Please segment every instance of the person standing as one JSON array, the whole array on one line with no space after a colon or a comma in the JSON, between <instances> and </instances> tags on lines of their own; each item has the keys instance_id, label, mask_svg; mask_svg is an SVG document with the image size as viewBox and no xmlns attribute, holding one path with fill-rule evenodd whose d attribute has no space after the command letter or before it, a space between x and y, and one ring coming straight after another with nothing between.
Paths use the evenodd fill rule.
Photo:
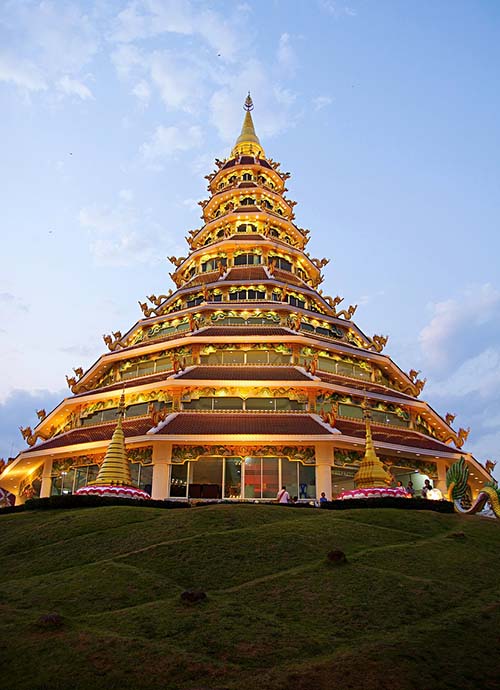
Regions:
<instances>
[{"instance_id":1,"label":"person standing","mask_svg":"<svg viewBox=\"0 0 500 690\"><path fill-rule=\"evenodd\" d=\"M276 498L278 503L282 503L286 504L290 502L290 496L286 489L286 486L282 486L281 490L278 493Z\"/></svg>"},{"instance_id":2,"label":"person standing","mask_svg":"<svg viewBox=\"0 0 500 690\"><path fill-rule=\"evenodd\" d=\"M406 488L407 495L408 495L412 498L413 498L415 494L415 490L413 486L413 483L410 479Z\"/></svg>"},{"instance_id":3,"label":"person standing","mask_svg":"<svg viewBox=\"0 0 500 690\"><path fill-rule=\"evenodd\" d=\"M425 479L424 485L421 491L422 496L423 498L427 498L427 493L431 490L433 489L432 484L431 484L429 479Z\"/></svg>"}]
</instances>

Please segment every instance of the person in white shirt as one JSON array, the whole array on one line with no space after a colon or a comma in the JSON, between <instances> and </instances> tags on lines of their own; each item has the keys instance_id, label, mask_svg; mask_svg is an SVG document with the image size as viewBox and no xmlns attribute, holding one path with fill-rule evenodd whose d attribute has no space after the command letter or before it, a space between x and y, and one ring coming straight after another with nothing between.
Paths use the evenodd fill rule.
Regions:
<instances>
[{"instance_id":1,"label":"person in white shirt","mask_svg":"<svg viewBox=\"0 0 500 690\"><path fill-rule=\"evenodd\" d=\"M290 496L286 489L286 486L283 486L281 490L282 491L279 491L276 498L277 498L278 503L289 503L290 501Z\"/></svg>"}]
</instances>

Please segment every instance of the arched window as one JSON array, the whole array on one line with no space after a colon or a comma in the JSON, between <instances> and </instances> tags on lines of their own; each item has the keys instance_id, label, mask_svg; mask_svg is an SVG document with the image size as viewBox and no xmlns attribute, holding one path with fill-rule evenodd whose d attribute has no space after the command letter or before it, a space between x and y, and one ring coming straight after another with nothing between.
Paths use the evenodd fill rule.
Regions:
<instances>
[{"instance_id":1,"label":"arched window","mask_svg":"<svg viewBox=\"0 0 500 690\"><path fill-rule=\"evenodd\" d=\"M253 180L253 175L250 173L244 173L242 177L243 180L245 181L249 181Z\"/></svg>"},{"instance_id":2,"label":"arched window","mask_svg":"<svg viewBox=\"0 0 500 690\"><path fill-rule=\"evenodd\" d=\"M250 197L246 197L241 200L240 204L244 206L247 205L255 205L256 202L255 199L254 199Z\"/></svg>"},{"instance_id":3,"label":"arched window","mask_svg":"<svg viewBox=\"0 0 500 690\"><path fill-rule=\"evenodd\" d=\"M276 268L286 271L291 272L292 270L292 265L290 262L283 258L278 256L272 256L268 257L274 262Z\"/></svg>"}]
</instances>

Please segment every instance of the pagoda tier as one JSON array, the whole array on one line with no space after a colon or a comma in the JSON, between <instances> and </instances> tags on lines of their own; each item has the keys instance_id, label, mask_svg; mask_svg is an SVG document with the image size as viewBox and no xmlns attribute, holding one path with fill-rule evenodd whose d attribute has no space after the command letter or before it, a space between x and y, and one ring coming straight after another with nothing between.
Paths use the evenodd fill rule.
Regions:
<instances>
[{"instance_id":1,"label":"pagoda tier","mask_svg":"<svg viewBox=\"0 0 500 690\"><path fill-rule=\"evenodd\" d=\"M461 451L469 431L452 429L453 415L441 416L419 397L425 384L416 371L404 372L384 353L387 337L366 335L353 321L356 305L347 306L342 298L325 295L320 288L328 259L311 257L306 250L310 231L295 224L294 202L286 196L289 173L282 172L278 163L267 157L254 129L251 98L246 99L243 128L228 159L216 161L216 169L207 176L209 197L201 203L203 224L187 233L188 252L182 257L170 257L174 290L139 301L143 316L129 330L104 337L108 350L87 371L75 367L75 376L66 378L72 394L47 415L41 409L39 426L21 430L29 445L0 476L0 486L20 496L75 491L95 479L114 429L120 394L125 392L125 409L122 427L135 484L156 498L215 498L269 500L284 483L299 499L310 500L355 488L355 478L365 456L365 418L369 411L373 452L381 462L385 478L407 482L411 478L417 489L427 476L444 492L446 469L463 455L470 467L471 492L477 492L490 475L470 454Z\"/></svg>"}]
</instances>

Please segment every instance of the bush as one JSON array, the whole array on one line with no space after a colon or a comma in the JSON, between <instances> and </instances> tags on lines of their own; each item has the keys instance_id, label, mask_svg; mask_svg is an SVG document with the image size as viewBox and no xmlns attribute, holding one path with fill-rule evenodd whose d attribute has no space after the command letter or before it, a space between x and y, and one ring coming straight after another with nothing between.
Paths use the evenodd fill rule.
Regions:
<instances>
[{"instance_id":1,"label":"bush","mask_svg":"<svg viewBox=\"0 0 500 690\"><path fill-rule=\"evenodd\" d=\"M320 509L333 510L345 510L369 508L395 508L405 510L424 510L442 513L454 513L454 504L449 501L436 501L424 499L411 499L395 497L378 497L374 498L336 500L320 504Z\"/></svg>"},{"instance_id":2,"label":"bush","mask_svg":"<svg viewBox=\"0 0 500 690\"><path fill-rule=\"evenodd\" d=\"M23 507L26 510L45 510L77 508L113 506L126 506L148 508L176 509L189 508L190 504L181 502L157 500L140 500L112 497L66 495L60 496L52 496L48 498L34 499L27 500Z\"/></svg>"}]
</instances>

